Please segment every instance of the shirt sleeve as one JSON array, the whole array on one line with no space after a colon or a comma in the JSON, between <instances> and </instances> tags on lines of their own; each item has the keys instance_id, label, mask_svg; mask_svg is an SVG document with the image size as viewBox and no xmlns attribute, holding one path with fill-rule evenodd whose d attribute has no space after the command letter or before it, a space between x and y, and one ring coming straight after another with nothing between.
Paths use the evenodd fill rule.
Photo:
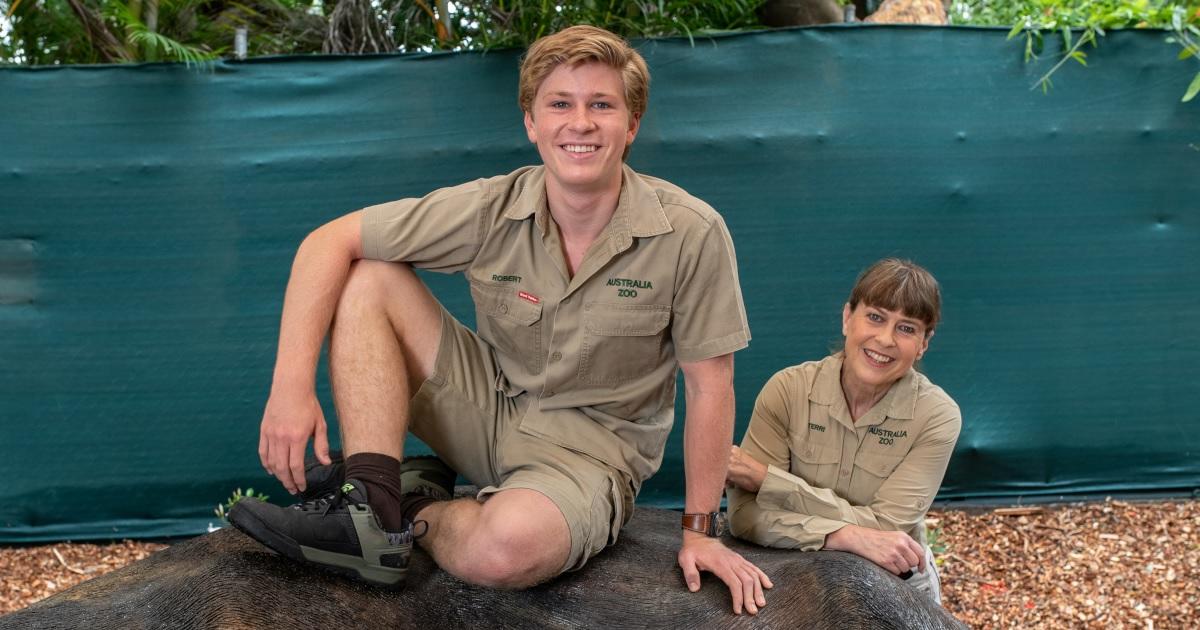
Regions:
<instances>
[{"instance_id":1,"label":"shirt sleeve","mask_svg":"<svg viewBox=\"0 0 1200 630\"><path fill-rule=\"evenodd\" d=\"M845 526L845 522L786 510L764 508L756 500L756 495L738 490L735 497L732 491L729 504L731 532L737 537L770 547L815 551L823 548L827 536Z\"/></svg>"},{"instance_id":2,"label":"shirt sleeve","mask_svg":"<svg viewBox=\"0 0 1200 630\"><path fill-rule=\"evenodd\" d=\"M748 346L750 333L741 294L736 261L732 240L722 219L717 215L707 225L702 233L685 247L681 261L681 271L673 303L672 337L678 360L682 362L693 362L727 354Z\"/></svg>"},{"instance_id":3,"label":"shirt sleeve","mask_svg":"<svg viewBox=\"0 0 1200 630\"><path fill-rule=\"evenodd\" d=\"M802 404L807 405L807 387L803 371L794 369L778 372L766 383L756 400L750 424L741 445L746 454L768 466L768 475L758 495L735 488L728 489L731 532L736 536L766 546L807 550L818 550L824 546L825 537L845 525L844 521L803 513L759 500L781 468L788 469L790 458L790 428L793 422L806 418L805 410L796 406Z\"/></svg>"},{"instance_id":4,"label":"shirt sleeve","mask_svg":"<svg viewBox=\"0 0 1200 630\"><path fill-rule=\"evenodd\" d=\"M362 223L363 257L370 259L409 263L418 268L447 273L464 270L476 256L483 240L490 200L488 180L478 180L461 185L437 190L421 198L404 199L364 208Z\"/></svg>"},{"instance_id":5,"label":"shirt sleeve","mask_svg":"<svg viewBox=\"0 0 1200 630\"><path fill-rule=\"evenodd\" d=\"M880 487L868 505L853 505L829 489L814 487L805 480L778 467L771 467L756 499L757 504L767 510L780 510L823 518L880 530L911 531L924 516L939 488L961 427L960 413L955 405L949 403L939 406L912 448Z\"/></svg>"}]
</instances>

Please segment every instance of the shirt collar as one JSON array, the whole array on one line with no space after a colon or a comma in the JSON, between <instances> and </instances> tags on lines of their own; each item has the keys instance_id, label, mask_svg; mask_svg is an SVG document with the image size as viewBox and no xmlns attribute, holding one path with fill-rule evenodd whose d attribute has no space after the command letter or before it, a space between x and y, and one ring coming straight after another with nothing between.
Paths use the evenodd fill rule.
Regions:
<instances>
[{"instance_id":1,"label":"shirt collar","mask_svg":"<svg viewBox=\"0 0 1200 630\"><path fill-rule=\"evenodd\" d=\"M840 351L823 360L818 371L814 384L809 393L809 400L815 403L835 407L845 407L845 397L840 384L840 375L844 357L844 353ZM883 415L878 417L880 421L885 418L902 419L911 419L915 417L918 381L914 370L910 368L906 374L891 387L877 406L882 406Z\"/></svg>"},{"instance_id":2,"label":"shirt collar","mask_svg":"<svg viewBox=\"0 0 1200 630\"><path fill-rule=\"evenodd\" d=\"M613 242L620 250L627 248L633 237L649 237L671 232L672 228L657 192L641 177L626 165L622 165L622 185L618 205L608 228L614 238ZM549 212L546 198L544 165L531 170L522 180L522 188L513 203L504 213L504 217L513 220L523 220L535 216L535 222L544 232L549 224Z\"/></svg>"}]
</instances>

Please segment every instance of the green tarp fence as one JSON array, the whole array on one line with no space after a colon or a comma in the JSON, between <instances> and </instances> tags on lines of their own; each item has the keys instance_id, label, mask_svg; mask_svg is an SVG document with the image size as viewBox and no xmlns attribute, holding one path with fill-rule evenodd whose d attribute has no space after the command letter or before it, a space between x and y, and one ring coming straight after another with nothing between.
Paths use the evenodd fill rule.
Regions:
<instances>
[{"instance_id":1,"label":"green tarp fence","mask_svg":"<svg viewBox=\"0 0 1200 630\"><path fill-rule=\"evenodd\" d=\"M1195 402L1200 362L1200 104L1179 101L1197 66L1177 59L1163 32L1113 32L1089 56L1090 68L1066 64L1048 96L1030 88L1059 50L1052 37L1041 61L1028 65L1002 29L854 27L788 30L708 39L638 42L654 73L651 106L630 159L633 168L676 182L723 212L735 240L753 341L737 358L738 439L759 388L776 369L823 356L839 339L840 309L858 270L884 255L908 256L928 266L944 284L945 314L924 365L927 373L961 403L964 428L940 496L947 499L1154 491L1187 494L1200 485L1200 424ZM0 69L0 542L194 534L213 521L212 508L236 487L252 486L282 501L286 495L257 465L257 429L270 381L283 290L295 248L307 231L348 210L535 163L516 104L517 53L265 59L200 68L168 65ZM683 488L680 420L661 471L644 489L642 503L679 506ZM428 275L437 295L466 322L474 321L462 277Z\"/></svg>"}]
</instances>

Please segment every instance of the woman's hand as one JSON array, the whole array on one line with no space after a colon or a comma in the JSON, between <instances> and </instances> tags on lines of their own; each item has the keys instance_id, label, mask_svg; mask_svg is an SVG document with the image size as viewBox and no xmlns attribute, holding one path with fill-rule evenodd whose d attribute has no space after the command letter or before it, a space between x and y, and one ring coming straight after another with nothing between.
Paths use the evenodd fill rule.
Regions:
<instances>
[{"instance_id":1,"label":"woman's hand","mask_svg":"<svg viewBox=\"0 0 1200 630\"><path fill-rule=\"evenodd\" d=\"M767 473L767 466L747 454L737 446L731 446L730 456L727 475L727 486L739 488L748 492L757 493L760 489Z\"/></svg>"},{"instance_id":2,"label":"woman's hand","mask_svg":"<svg viewBox=\"0 0 1200 630\"><path fill-rule=\"evenodd\" d=\"M905 533L896 531L881 531L851 524L847 525L826 537L825 549L851 552L867 559L896 575L915 569L923 573L926 568L924 548Z\"/></svg>"}]
</instances>

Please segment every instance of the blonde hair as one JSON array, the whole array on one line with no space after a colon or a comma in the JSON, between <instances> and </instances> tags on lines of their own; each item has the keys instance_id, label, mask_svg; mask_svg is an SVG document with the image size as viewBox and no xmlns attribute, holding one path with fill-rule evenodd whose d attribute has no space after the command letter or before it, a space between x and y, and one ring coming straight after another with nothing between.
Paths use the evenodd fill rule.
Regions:
<instances>
[{"instance_id":1,"label":"blonde hair","mask_svg":"<svg viewBox=\"0 0 1200 630\"><path fill-rule=\"evenodd\" d=\"M581 25L567 28L552 35L540 38L531 45L521 63L518 100L522 111L532 113L533 101L540 86L546 77L560 65L567 64L573 67L588 62L602 63L620 72L622 79L626 104L633 115L640 116L645 112L648 101L650 76L648 68L643 57L622 38L606 30L592 26Z\"/></svg>"},{"instance_id":2,"label":"blonde hair","mask_svg":"<svg viewBox=\"0 0 1200 630\"><path fill-rule=\"evenodd\" d=\"M927 270L911 261L895 258L886 258L871 265L859 275L848 300L851 311L861 304L899 312L923 322L926 326L926 336L932 332L940 320L941 297L939 284Z\"/></svg>"}]
</instances>

